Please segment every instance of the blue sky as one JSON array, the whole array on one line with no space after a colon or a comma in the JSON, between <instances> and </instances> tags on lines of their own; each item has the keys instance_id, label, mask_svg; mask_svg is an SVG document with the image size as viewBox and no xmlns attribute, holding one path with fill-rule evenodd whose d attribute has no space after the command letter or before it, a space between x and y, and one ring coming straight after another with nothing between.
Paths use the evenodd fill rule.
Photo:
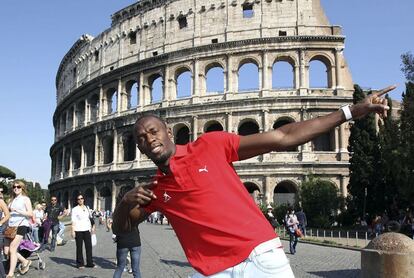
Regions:
<instances>
[{"instance_id":1,"label":"blue sky","mask_svg":"<svg viewBox=\"0 0 414 278\"><path fill-rule=\"evenodd\" d=\"M52 122L52 118L56 103L55 92L55 78L60 61L76 40L85 32L94 36L110 27L110 15L135 1L129 0L104 1L100 0L73 0L67 1L45 0L40 1L26 0L2 0L0 6L0 23L2 27L0 50L0 81L2 85L0 89L0 164L13 170L18 177L40 182L43 187L47 186L50 176L50 164L49 149L53 142L54 132ZM414 32L410 20L414 6L414 0L400 0L395 3L384 0L321 0L331 24L343 26L343 32L346 37L345 55L355 82L364 87L380 88L392 84L400 84L391 97L399 100L404 89L404 78L400 70L400 56L403 52L414 51Z\"/></svg>"}]
</instances>

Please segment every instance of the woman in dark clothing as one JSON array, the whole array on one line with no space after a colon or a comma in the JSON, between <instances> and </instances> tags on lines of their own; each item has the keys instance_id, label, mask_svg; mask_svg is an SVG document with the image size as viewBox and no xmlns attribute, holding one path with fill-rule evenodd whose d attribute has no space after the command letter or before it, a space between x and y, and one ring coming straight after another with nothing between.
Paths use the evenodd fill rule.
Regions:
<instances>
[{"instance_id":1,"label":"woman in dark clothing","mask_svg":"<svg viewBox=\"0 0 414 278\"><path fill-rule=\"evenodd\" d=\"M130 253L132 273L134 278L141 278L140 269L139 269L141 249L140 235L139 232L138 225L131 227L128 231L121 233L116 234L117 252L116 251L117 261L117 267L114 273L113 278L120 278L126 266L128 253ZM127 190L121 190L117 198L117 205L120 202Z\"/></svg>"}]
</instances>

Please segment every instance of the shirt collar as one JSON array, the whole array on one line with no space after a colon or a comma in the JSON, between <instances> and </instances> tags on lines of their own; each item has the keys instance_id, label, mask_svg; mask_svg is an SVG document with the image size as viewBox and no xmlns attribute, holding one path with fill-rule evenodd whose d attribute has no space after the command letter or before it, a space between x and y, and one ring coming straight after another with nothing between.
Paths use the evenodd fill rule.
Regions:
<instances>
[{"instance_id":1,"label":"shirt collar","mask_svg":"<svg viewBox=\"0 0 414 278\"><path fill-rule=\"evenodd\" d=\"M176 151L173 157L174 158L179 158L184 156L187 155L188 152L187 147L189 145L175 145L176 147Z\"/></svg>"}]
</instances>

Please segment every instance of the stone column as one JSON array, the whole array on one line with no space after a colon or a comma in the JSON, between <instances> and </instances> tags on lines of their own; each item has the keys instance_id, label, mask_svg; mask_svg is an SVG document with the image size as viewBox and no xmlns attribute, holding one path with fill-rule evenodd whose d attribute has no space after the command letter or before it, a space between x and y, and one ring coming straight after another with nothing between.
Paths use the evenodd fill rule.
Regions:
<instances>
[{"instance_id":1,"label":"stone column","mask_svg":"<svg viewBox=\"0 0 414 278\"><path fill-rule=\"evenodd\" d=\"M144 85L144 76L143 72L140 72L139 75L139 85L138 83L139 89L139 106L141 107L140 111L146 104L148 104L146 97Z\"/></svg>"},{"instance_id":2,"label":"stone column","mask_svg":"<svg viewBox=\"0 0 414 278\"><path fill-rule=\"evenodd\" d=\"M117 94L117 109L116 114L119 115L120 115L121 111L122 110L124 109L123 105L123 101L122 84L122 80L120 79L118 79Z\"/></svg>"},{"instance_id":3,"label":"stone column","mask_svg":"<svg viewBox=\"0 0 414 278\"><path fill-rule=\"evenodd\" d=\"M346 123L344 123L339 126L339 144L340 160L343 161L349 160L349 154L347 149L346 136L345 127Z\"/></svg>"},{"instance_id":4,"label":"stone column","mask_svg":"<svg viewBox=\"0 0 414 278\"><path fill-rule=\"evenodd\" d=\"M231 112L228 112L226 113L227 117L227 131L231 133L233 132L232 120L232 116Z\"/></svg>"},{"instance_id":5,"label":"stone column","mask_svg":"<svg viewBox=\"0 0 414 278\"><path fill-rule=\"evenodd\" d=\"M299 49L299 58L300 76L299 80L300 88L299 86L300 94L302 95L306 94L308 89L309 85L307 82L306 74L307 74L306 66L305 53L305 49Z\"/></svg>"},{"instance_id":6,"label":"stone column","mask_svg":"<svg viewBox=\"0 0 414 278\"><path fill-rule=\"evenodd\" d=\"M265 200L266 204L273 202L273 196L271 188L271 177L267 176L265 176L264 183L264 192Z\"/></svg>"},{"instance_id":7,"label":"stone column","mask_svg":"<svg viewBox=\"0 0 414 278\"><path fill-rule=\"evenodd\" d=\"M80 153L81 151L80 163L79 174L82 174L84 170L85 164L85 160L84 162L85 157L84 150L84 146L82 142L81 144L81 148Z\"/></svg>"},{"instance_id":8,"label":"stone column","mask_svg":"<svg viewBox=\"0 0 414 278\"><path fill-rule=\"evenodd\" d=\"M163 88L163 92L162 101L166 101L168 102L171 98L171 83L169 71L169 67L167 65L164 70L164 74L163 83L164 83ZM175 98L176 100L176 97Z\"/></svg>"},{"instance_id":9,"label":"stone column","mask_svg":"<svg viewBox=\"0 0 414 278\"><path fill-rule=\"evenodd\" d=\"M346 198L348 194L347 193L348 177L344 175L341 175L340 178L340 190L343 197Z\"/></svg>"},{"instance_id":10,"label":"stone column","mask_svg":"<svg viewBox=\"0 0 414 278\"><path fill-rule=\"evenodd\" d=\"M95 151L94 156L95 154L94 163L94 171L96 172L98 170L98 166L100 163L99 159L100 157L99 150L100 152L100 143L98 134L96 132L95 137Z\"/></svg>"},{"instance_id":11,"label":"stone column","mask_svg":"<svg viewBox=\"0 0 414 278\"><path fill-rule=\"evenodd\" d=\"M63 146L62 151L62 158L61 169L60 178L63 178L63 174L65 171L65 154L66 150L65 146Z\"/></svg>"},{"instance_id":12,"label":"stone column","mask_svg":"<svg viewBox=\"0 0 414 278\"><path fill-rule=\"evenodd\" d=\"M263 109L262 112L262 132L267 132L269 129L268 122L268 118L269 110L267 109Z\"/></svg>"},{"instance_id":13,"label":"stone column","mask_svg":"<svg viewBox=\"0 0 414 278\"><path fill-rule=\"evenodd\" d=\"M73 164L72 155L73 157L73 146L71 146L69 160L69 171L68 169L69 175L67 176L72 176Z\"/></svg>"},{"instance_id":14,"label":"stone column","mask_svg":"<svg viewBox=\"0 0 414 278\"><path fill-rule=\"evenodd\" d=\"M234 81L233 71L232 62L233 58L229 55L227 55L226 64L227 62L226 67L227 67L225 72L224 73L226 76L226 83L227 87L225 89L225 93L229 93L234 91L233 83Z\"/></svg>"},{"instance_id":15,"label":"stone column","mask_svg":"<svg viewBox=\"0 0 414 278\"><path fill-rule=\"evenodd\" d=\"M336 48L335 51L335 60L336 86L337 89L343 89L342 78L342 72L341 68L342 60L342 48Z\"/></svg>"},{"instance_id":16,"label":"stone column","mask_svg":"<svg viewBox=\"0 0 414 278\"><path fill-rule=\"evenodd\" d=\"M198 116L193 116L192 119L193 123L192 127L193 125L192 136L193 134L192 138L192 141L195 141L198 137Z\"/></svg>"},{"instance_id":17,"label":"stone column","mask_svg":"<svg viewBox=\"0 0 414 278\"><path fill-rule=\"evenodd\" d=\"M336 127L334 129L334 149L335 153L338 153L339 151L339 129L340 128Z\"/></svg>"},{"instance_id":18,"label":"stone column","mask_svg":"<svg viewBox=\"0 0 414 278\"><path fill-rule=\"evenodd\" d=\"M262 54L262 73L262 86L260 87L262 91L267 91L271 89L271 83L272 77L270 73L269 67L268 56L268 52L266 51L265 50Z\"/></svg>"},{"instance_id":19,"label":"stone column","mask_svg":"<svg viewBox=\"0 0 414 278\"><path fill-rule=\"evenodd\" d=\"M89 103L88 98L85 98L85 99L84 103L85 101L84 114L84 122L83 126L86 126L90 120L90 107Z\"/></svg>"},{"instance_id":20,"label":"stone column","mask_svg":"<svg viewBox=\"0 0 414 278\"><path fill-rule=\"evenodd\" d=\"M193 63L193 77L192 75L193 83L193 87L192 98L201 96L202 93L200 89L200 79L199 64L199 60L195 59Z\"/></svg>"},{"instance_id":21,"label":"stone column","mask_svg":"<svg viewBox=\"0 0 414 278\"><path fill-rule=\"evenodd\" d=\"M93 187L93 208L96 209L98 208L98 194L97 189L95 184Z\"/></svg>"},{"instance_id":22,"label":"stone column","mask_svg":"<svg viewBox=\"0 0 414 278\"><path fill-rule=\"evenodd\" d=\"M117 188L115 183L113 180L112 184L111 197L112 198L111 203L111 211L113 212L115 209L116 202Z\"/></svg>"},{"instance_id":23,"label":"stone column","mask_svg":"<svg viewBox=\"0 0 414 278\"><path fill-rule=\"evenodd\" d=\"M113 135L113 159L112 163L113 165L112 169L116 169L117 168L118 158L118 134L116 128L114 128Z\"/></svg>"},{"instance_id":24,"label":"stone column","mask_svg":"<svg viewBox=\"0 0 414 278\"><path fill-rule=\"evenodd\" d=\"M101 121L102 119L102 118L104 111L104 96L103 87L101 83L99 86L99 103L98 120Z\"/></svg>"}]
</instances>

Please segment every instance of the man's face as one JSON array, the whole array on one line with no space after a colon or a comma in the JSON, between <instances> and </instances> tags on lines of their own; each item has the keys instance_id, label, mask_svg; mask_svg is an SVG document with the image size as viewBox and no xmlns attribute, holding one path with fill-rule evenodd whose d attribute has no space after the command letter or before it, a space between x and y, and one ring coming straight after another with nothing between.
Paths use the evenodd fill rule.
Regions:
<instances>
[{"instance_id":1,"label":"man's face","mask_svg":"<svg viewBox=\"0 0 414 278\"><path fill-rule=\"evenodd\" d=\"M171 130L167 128L163 122L156 118L152 117L147 117L142 119L135 124L136 140L137 145L140 151L152 160L156 165L166 164L175 151L175 146L171 139L172 139L172 135Z\"/></svg>"},{"instance_id":2,"label":"man's face","mask_svg":"<svg viewBox=\"0 0 414 278\"><path fill-rule=\"evenodd\" d=\"M51 199L51 203L54 207L55 206L57 202L57 198L53 197Z\"/></svg>"}]
</instances>

